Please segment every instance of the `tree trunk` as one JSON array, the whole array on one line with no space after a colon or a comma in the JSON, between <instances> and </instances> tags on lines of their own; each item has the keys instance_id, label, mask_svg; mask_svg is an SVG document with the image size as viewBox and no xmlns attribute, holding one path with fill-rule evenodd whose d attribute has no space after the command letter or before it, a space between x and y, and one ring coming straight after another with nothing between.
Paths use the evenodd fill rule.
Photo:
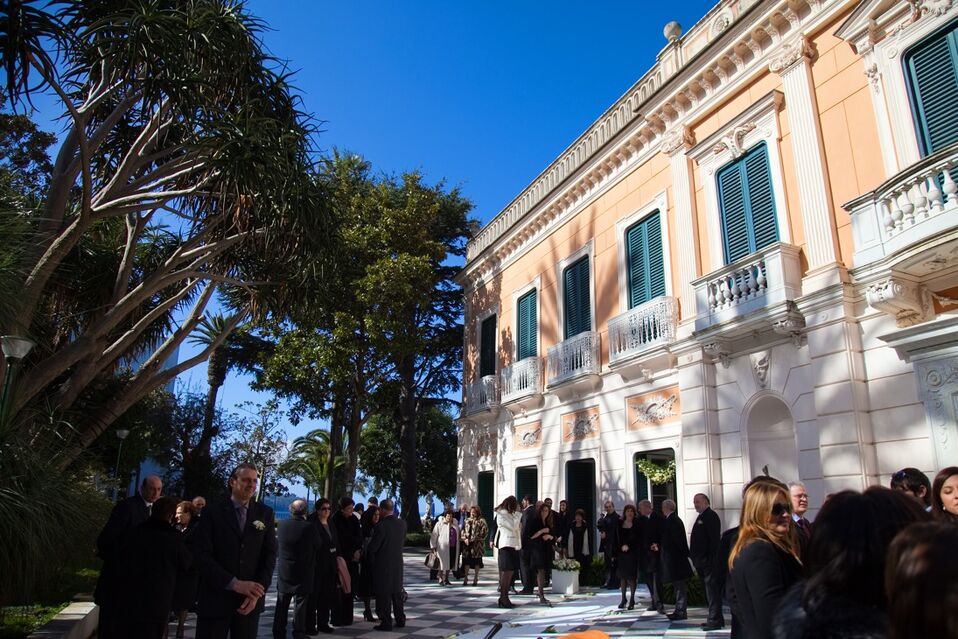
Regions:
<instances>
[{"instance_id":1,"label":"tree trunk","mask_svg":"<svg viewBox=\"0 0 958 639\"><path fill-rule=\"evenodd\" d=\"M345 398L337 397L331 412L329 448L327 462L327 475L324 487L324 497L332 501L342 496L343 486L341 479L342 473L336 470L336 459L343 447L343 410L346 403Z\"/></svg>"},{"instance_id":2,"label":"tree trunk","mask_svg":"<svg viewBox=\"0 0 958 639\"><path fill-rule=\"evenodd\" d=\"M360 447L360 440L362 424L362 410L359 402L354 400L351 404L351 408L349 412L348 433L348 444L347 457L342 474L345 493L351 497L352 490L355 486L356 471L358 464L358 455Z\"/></svg>"},{"instance_id":3,"label":"tree trunk","mask_svg":"<svg viewBox=\"0 0 958 639\"><path fill-rule=\"evenodd\" d=\"M402 384L399 403L400 448L402 460L402 482L400 488L400 498L403 518L406 522L408 532L421 532L422 526L418 504L419 492L418 487L417 464L418 458L416 437L417 397L415 378L415 362L413 356L408 356L400 363L400 373Z\"/></svg>"}]
</instances>

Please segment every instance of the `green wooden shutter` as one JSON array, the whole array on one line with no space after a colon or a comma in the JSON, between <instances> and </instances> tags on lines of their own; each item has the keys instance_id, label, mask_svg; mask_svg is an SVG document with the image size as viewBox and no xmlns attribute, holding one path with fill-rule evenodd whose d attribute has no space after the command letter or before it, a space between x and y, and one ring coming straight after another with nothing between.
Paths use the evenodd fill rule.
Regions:
<instances>
[{"instance_id":1,"label":"green wooden shutter","mask_svg":"<svg viewBox=\"0 0 958 639\"><path fill-rule=\"evenodd\" d=\"M633 308L654 298L665 294L665 280L660 214L656 211L640 222L629 228L626 234L628 273L629 308Z\"/></svg>"},{"instance_id":2,"label":"green wooden shutter","mask_svg":"<svg viewBox=\"0 0 958 639\"><path fill-rule=\"evenodd\" d=\"M496 318L494 314L484 320L481 325L480 348L480 377L495 375L496 371L496 335L497 331Z\"/></svg>"},{"instance_id":3,"label":"green wooden shutter","mask_svg":"<svg viewBox=\"0 0 958 639\"><path fill-rule=\"evenodd\" d=\"M734 262L777 241L778 233L767 146L763 142L752 149L738 160L722 168L717 174L718 192L726 263Z\"/></svg>"},{"instance_id":4,"label":"green wooden shutter","mask_svg":"<svg viewBox=\"0 0 958 639\"><path fill-rule=\"evenodd\" d=\"M779 239L769 163L767 149L764 143L749 151L742 159L744 167L746 190L748 197L751 233L752 235L753 251L758 251L774 243Z\"/></svg>"},{"instance_id":5,"label":"green wooden shutter","mask_svg":"<svg viewBox=\"0 0 958 639\"><path fill-rule=\"evenodd\" d=\"M517 360L537 356L537 291L534 289L521 297L517 303Z\"/></svg>"},{"instance_id":6,"label":"green wooden shutter","mask_svg":"<svg viewBox=\"0 0 958 639\"><path fill-rule=\"evenodd\" d=\"M516 468L515 475L516 475L515 484L515 496L520 501L527 495L532 496L534 502L538 497L538 473L536 465Z\"/></svg>"},{"instance_id":7,"label":"green wooden shutter","mask_svg":"<svg viewBox=\"0 0 958 639\"><path fill-rule=\"evenodd\" d=\"M477 505L480 509L482 516L488 524L489 528L489 538L485 541L495 539L495 535L496 527L494 513L495 504L494 497L495 488L494 471L484 471L478 473L477 482ZM484 543L483 546L486 550L485 554L491 555L491 551L488 547L488 543Z\"/></svg>"},{"instance_id":8,"label":"green wooden shutter","mask_svg":"<svg viewBox=\"0 0 958 639\"><path fill-rule=\"evenodd\" d=\"M581 508L586 512L586 522L595 523L597 515L595 501L596 483L594 459L567 461L566 470L566 497L570 511L574 513L576 509Z\"/></svg>"},{"instance_id":9,"label":"green wooden shutter","mask_svg":"<svg viewBox=\"0 0 958 639\"><path fill-rule=\"evenodd\" d=\"M905 62L911 93L912 106L923 154L928 155L958 141L958 65L958 22L954 22L944 30L925 39L905 55Z\"/></svg>"},{"instance_id":10,"label":"green wooden shutter","mask_svg":"<svg viewBox=\"0 0 958 639\"><path fill-rule=\"evenodd\" d=\"M565 340L580 333L591 330L591 307L589 285L589 257L585 256L564 270L564 302L565 324Z\"/></svg>"}]
</instances>

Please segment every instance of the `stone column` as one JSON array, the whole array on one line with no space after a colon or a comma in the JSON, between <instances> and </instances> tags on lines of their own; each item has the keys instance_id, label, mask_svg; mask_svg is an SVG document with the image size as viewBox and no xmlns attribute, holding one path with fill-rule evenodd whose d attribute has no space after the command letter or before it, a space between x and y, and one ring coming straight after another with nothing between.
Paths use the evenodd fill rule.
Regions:
<instances>
[{"instance_id":1,"label":"stone column","mask_svg":"<svg viewBox=\"0 0 958 639\"><path fill-rule=\"evenodd\" d=\"M825 158L817 105L812 79L810 62L815 53L810 41L802 34L794 41L782 45L781 52L770 60L769 70L782 78L789 118L793 150L806 243L805 251L810 274L836 263L838 254L832 200L824 164Z\"/></svg>"},{"instance_id":2,"label":"stone column","mask_svg":"<svg viewBox=\"0 0 958 639\"><path fill-rule=\"evenodd\" d=\"M688 157L686 152L694 143L694 136L687 127L681 126L667 133L664 138L661 150L669 156L673 189L673 205L675 213L675 234L678 250L673 253L673 264L677 265L676 278L678 282L677 298L680 302L680 315L682 323L693 321L697 312L694 291L691 282L698 277L697 242L695 235L695 219Z\"/></svg>"}]
</instances>

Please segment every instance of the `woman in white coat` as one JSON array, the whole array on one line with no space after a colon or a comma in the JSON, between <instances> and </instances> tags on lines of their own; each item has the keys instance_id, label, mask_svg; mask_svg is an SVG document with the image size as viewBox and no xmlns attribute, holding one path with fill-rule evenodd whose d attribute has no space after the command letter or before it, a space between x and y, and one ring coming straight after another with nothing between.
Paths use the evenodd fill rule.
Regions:
<instances>
[{"instance_id":1,"label":"woman in white coat","mask_svg":"<svg viewBox=\"0 0 958 639\"><path fill-rule=\"evenodd\" d=\"M439 586L450 585L449 572L458 569L460 531L455 519L455 513L447 511L434 526L431 537L430 546L436 553L439 564L440 577Z\"/></svg>"},{"instance_id":2,"label":"woman in white coat","mask_svg":"<svg viewBox=\"0 0 958 639\"><path fill-rule=\"evenodd\" d=\"M495 521L497 528L493 545L498 549L499 587L500 594L498 604L499 608L513 608L514 606L509 599L509 591L511 587L513 574L520 568L519 549L521 544L520 523L521 515L516 497L510 495L495 509Z\"/></svg>"}]
</instances>

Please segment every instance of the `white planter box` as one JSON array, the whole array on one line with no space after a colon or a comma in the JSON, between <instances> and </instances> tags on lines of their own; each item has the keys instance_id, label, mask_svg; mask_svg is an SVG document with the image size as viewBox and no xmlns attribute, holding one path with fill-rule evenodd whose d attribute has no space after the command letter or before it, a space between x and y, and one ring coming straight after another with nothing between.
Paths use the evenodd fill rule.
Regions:
<instances>
[{"instance_id":1,"label":"white planter box","mask_svg":"<svg viewBox=\"0 0 958 639\"><path fill-rule=\"evenodd\" d=\"M553 593L568 595L579 593L579 571L565 571L553 570L551 581L551 589Z\"/></svg>"}]
</instances>

